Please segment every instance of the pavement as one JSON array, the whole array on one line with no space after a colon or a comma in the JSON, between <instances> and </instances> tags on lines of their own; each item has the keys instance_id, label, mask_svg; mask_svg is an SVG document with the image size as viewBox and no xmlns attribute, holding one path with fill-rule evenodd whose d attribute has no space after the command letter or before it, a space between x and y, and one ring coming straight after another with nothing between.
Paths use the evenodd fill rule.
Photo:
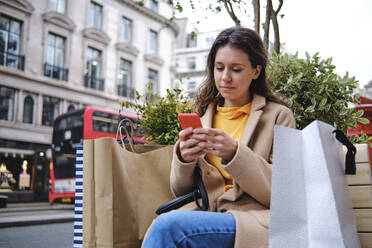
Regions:
<instances>
[{"instance_id":1,"label":"pavement","mask_svg":"<svg viewBox=\"0 0 372 248\"><path fill-rule=\"evenodd\" d=\"M0 208L0 228L8 227L21 226L55 223L72 222L74 219L74 204L67 204L55 203L52 205L47 202L33 202L31 203L8 203L6 208Z\"/></svg>"}]
</instances>

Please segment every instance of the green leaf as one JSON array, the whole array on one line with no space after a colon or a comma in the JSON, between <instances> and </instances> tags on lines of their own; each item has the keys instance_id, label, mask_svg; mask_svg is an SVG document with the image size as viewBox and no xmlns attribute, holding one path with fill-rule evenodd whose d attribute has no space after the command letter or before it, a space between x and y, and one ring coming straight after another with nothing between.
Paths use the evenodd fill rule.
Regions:
<instances>
[{"instance_id":1,"label":"green leaf","mask_svg":"<svg viewBox=\"0 0 372 248\"><path fill-rule=\"evenodd\" d=\"M326 105L328 99L327 98L323 98L320 103L319 105L323 107L324 106Z\"/></svg>"},{"instance_id":2,"label":"green leaf","mask_svg":"<svg viewBox=\"0 0 372 248\"><path fill-rule=\"evenodd\" d=\"M364 110L360 110L357 112L356 113L355 117L358 118L363 116L364 112Z\"/></svg>"},{"instance_id":3,"label":"green leaf","mask_svg":"<svg viewBox=\"0 0 372 248\"><path fill-rule=\"evenodd\" d=\"M357 121L362 124L368 124L371 122L366 118L360 117L362 118L357 118Z\"/></svg>"}]
</instances>

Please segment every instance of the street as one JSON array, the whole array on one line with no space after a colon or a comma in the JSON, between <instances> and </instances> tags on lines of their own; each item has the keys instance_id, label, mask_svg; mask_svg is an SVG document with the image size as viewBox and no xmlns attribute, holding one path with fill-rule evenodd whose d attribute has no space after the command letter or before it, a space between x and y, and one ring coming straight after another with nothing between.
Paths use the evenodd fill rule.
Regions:
<instances>
[{"instance_id":1,"label":"street","mask_svg":"<svg viewBox=\"0 0 372 248\"><path fill-rule=\"evenodd\" d=\"M64 248L73 246L73 222L68 222L66 223L49 224L39 225L35 225L19 227L0 228L0 248L51 248L49 247L58 248Z\"/></svg>"}]
</instances>

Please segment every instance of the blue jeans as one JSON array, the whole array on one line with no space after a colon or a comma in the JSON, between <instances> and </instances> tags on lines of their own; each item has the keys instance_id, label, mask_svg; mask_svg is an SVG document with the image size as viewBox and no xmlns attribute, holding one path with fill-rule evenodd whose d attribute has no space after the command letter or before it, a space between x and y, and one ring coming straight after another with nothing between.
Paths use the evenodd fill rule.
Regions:
<instances>
[{"instance_id":1,"label":"blue jeans","mask_svg":"<svg viewBox=\"0 0 372 248\"><path fill-rule=\"evenodd\" d=\"M156 219L148 233L146 238L143 243L143 248L182 248L198 248L196 247L205 248L211 247L226 248L233 248L236 230L236 228L234 217L231 214L223 213L196 211L188 211L176 210L161 215Z\"/></svg>"}]
</instances>

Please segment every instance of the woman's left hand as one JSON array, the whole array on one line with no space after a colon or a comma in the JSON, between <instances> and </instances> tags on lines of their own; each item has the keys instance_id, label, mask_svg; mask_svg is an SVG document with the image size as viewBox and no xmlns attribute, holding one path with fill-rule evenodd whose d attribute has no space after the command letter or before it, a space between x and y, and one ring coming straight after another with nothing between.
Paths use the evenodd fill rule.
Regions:
<instances>
[{"instance_id":1,"label":"woman's left hand","mask_svg":"<svg viewBox=\"0 0 372 248\"><path fill-rule=\"evenodd\" d=\"M237 150L238 146L238 142L232 138L223 131L219 129L209 128L198 128L193 130L193 137L202 141L198 143L198 146L202 147L205 153L208 153L221 158L225 162L229 162L234 156Z\"/></svg>"}]
</instances>

